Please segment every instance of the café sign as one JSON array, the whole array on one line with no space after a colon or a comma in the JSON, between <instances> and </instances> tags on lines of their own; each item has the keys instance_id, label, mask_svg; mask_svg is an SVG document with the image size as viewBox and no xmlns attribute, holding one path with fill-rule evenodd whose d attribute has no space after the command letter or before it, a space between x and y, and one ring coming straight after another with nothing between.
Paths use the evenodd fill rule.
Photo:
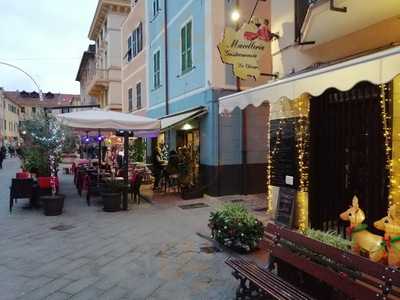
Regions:
<instances>
[{"instance_id":1,"label":"caf\u00e9 sign","mask_svg":"<svg viewBox=\"0 0 400 300\"><path fill-rule=\"evenodd\" d=\"M225 28L223 40L218 45L218 47L222 61L226 64L232 64L234 75L242 79L248 79L248 77L258 78L260 74L260 58L267 46L267 43L271 40L273 36L265 24L256 26L258 25L252 23L245 23L238 31L229 27Z\"/></svg>"}]
</instances>

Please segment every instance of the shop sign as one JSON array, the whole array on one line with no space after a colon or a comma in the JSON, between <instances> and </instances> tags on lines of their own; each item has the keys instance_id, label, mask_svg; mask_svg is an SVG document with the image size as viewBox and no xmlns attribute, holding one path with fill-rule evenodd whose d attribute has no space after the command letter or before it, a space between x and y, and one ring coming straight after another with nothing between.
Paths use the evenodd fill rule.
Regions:
<instances>
[{"instance_id":1,"label":"shop sign","mask_svg":"<svg viewBox=\"0 0 400 300\"><path fill-rule=\"evenodd\" d=\"M243 24L243 26L238 30L228 27L225 28L223 40L218 45L218 47L222 61L226 64L232 64L234 75L242 79L248 79L248 77L258 78L260 74L260 58L267 46L267 43L271 40L274 35L268 30L267 26L268 22L265 20L262 25L258 24L257 25L252 22Z\"/></svg>"}]
</instances>

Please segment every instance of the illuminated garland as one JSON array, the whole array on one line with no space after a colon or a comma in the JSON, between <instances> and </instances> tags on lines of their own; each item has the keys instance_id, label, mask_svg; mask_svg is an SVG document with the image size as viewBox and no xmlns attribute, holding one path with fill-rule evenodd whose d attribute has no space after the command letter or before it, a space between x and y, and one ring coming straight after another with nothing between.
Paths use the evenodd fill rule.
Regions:
<instances>
[{"instance_id":1,"label":"illuminated garland","mask_svg":"<svg viewBox=\"0 0 400 300\"><path fill-rule=\"evenodd\" d=\"M387 105L391 100L391 99L387 97L388 89L387 84L383 84L379 86L381 90L380 98L381 116L383 132L384 139L385 145L385 167L388 173L389 182L387 186L389 193L388 199L390 207L393 203L394 193L393 188L397 183L393 175L393 163L391 155L392 150L391 147L391 129L387 122L392 119L388 115L386 107ZM398 185L397 188L400 188Z\"/></svg>"},{"instance_id":2,"label":"illuminated garland","mask_svg":"<svg viewBox=\"0 0 400 300\"><path fill-rule=\"evenodd\" d=\"M304 98L299 98L296 103L297 111L298 115L296 133L296 145L298 166L299 180L298 207L298 223L299 229L303 231L306 229L308 221L308 207L306 194L308 191L309 181L308 158L308 154L307 145L309 141L309 122L308 118L309 112L309 107Z\"/></svg>"},{"instance_id":3,"label":"illuminated garland","mask_svg":"<svg viewBox=\"0 0 400 300\"><path fill-rule=\"evenodd\" d=\"M272 163L275 157L275 154L279 152L279 150L283 128L286 123L286 119L281 119L283 111L281 103L280 102L275 105L279 105L280 109L280 115L279 124L278 128L276 132L276 141L273 150L268 152L267 159L267 208L267 213L272 213L273 208L272 193ZM268 141L270 141L270 127L271 123L269 119L268 126Z\"/></svg>"}]
</instances>

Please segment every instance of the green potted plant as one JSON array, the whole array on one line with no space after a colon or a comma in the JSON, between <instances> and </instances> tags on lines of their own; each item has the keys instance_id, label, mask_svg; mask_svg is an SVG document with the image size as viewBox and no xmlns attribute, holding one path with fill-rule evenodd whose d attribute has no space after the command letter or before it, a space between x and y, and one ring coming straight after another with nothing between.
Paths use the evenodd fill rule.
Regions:
<instances>
[{"instance_id":1,"label":"green potted plant","mask_svg":"<svg viewBox=\"0 0 400 300\"><path fill-rule=\"evenodd\" d=\"M129 147L129 160L133 162L143 162L144 160L145 155L146 145L142 140L143 139L139 138L137 139L136 139L132 142L130 142Z\"/></svg>"},{"instance_id":2,"label":"green potted plant","mask_svg":"<svg viewBox=\"0 0 400 300\"><path fill-rule=\"evenodd\" d=\"M221 244L225 246L241 253L247 253L257 248L263 236L263 224L250 214L246 208L239 204L227 204L215 212L211 213L209 221L209 227L211 230L212 237Z\"/></svg>"},{"instance_id":3,"label":"green potted plant","mask_svg":"<svg viewBox=\"0 0 400 300\"><path fill-rule=\"evenodd\" d=\"M58 195L58 168L65 139L65 129L53 116L45 114L38 114L34 119L25 121L21 124L25 133L23 137L25 146L25 152L23 153L24 161L24 166L32 172L35 172L37 177L41 195L40 199L44 202L44 215L49 216L62 214L65 196L63 195ZM45 196L42 194L51 194Z\"/></svg>"},{"instance_id":4,"label":"green potted plant","mask_svg":"<svg viewBox=\"0 0 400 300\"><path fill-rule=\"evenodd\" d=\"M102 196L103 204L103 210L107 212L115 212L121 210L121 200L122 192L124 188L123 184L112 179L112 180L105 183L102 187L101 196Z\"/></svg>"}]
</instances>

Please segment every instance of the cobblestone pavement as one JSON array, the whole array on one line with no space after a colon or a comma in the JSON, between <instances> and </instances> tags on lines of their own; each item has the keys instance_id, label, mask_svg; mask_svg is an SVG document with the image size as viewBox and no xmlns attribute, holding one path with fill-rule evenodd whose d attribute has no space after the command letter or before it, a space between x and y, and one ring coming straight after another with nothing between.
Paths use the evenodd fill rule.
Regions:
<instances>
[{"instance_id":1,"label":"cobblestone pavement","mask_svg":"<svg viewBox=\"0 0 400 300\"><path fill-rule=\"evenodd\" d=\"M16 159L9 159L4 162L4 168L0 173L0 299L155 299L232 299L237 285L224 261L227 254L219 253L203 253L200 249L211 244L200 237L195 232L207 233L207 222L209 214L215 204L210 200L201 200L210 203L210 207L183 210L175 205L163 204L132 206L128 212L104 213L99 205L87 206L83 198L78 197L70 176L61 176L61 192L67 195L63 215L56 217L45 217L41 210L25 210L26 200L20 200L13 210L13 214L8 214L8 201L10 180L18 169L19 164Z\"/></svg>"}]
</instances>

